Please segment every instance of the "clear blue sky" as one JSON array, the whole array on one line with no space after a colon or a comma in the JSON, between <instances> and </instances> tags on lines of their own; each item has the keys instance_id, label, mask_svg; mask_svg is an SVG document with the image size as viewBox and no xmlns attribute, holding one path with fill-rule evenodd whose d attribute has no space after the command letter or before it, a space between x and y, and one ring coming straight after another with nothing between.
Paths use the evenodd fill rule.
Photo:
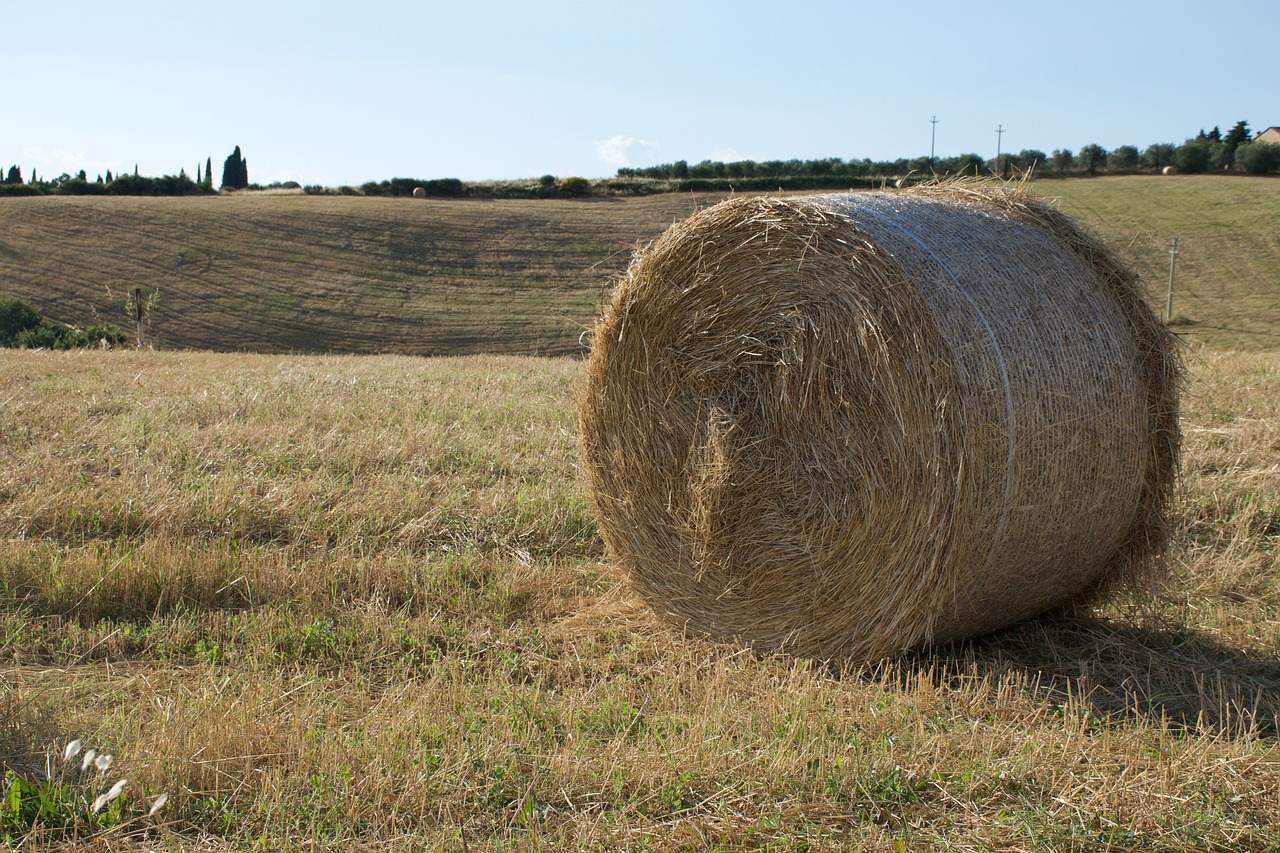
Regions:
<instances>
[{"instance_id":1,"label":"clear blue sky","mask_svg":"<svg viewBox=\"0 0 1280 853\"><path fill-rule=\"evenodd\" d=\"M1247 119L1254 130L1280 124L1280 94L1275 81L1280 15L1278 0L1233 0L1216 8L1205 2L865 2L638 0L627 2L379 2L157 2L22 0L2 5L0 162L51 177L85 168L91 179L107 169L161 175L214 160L215 179L233 146L241 145L254 183L288 180L335 185L396 177L484 179L612 175L619 166L713 159L892 158L928 155L933 115L938 156L974 152L992 158L1003 125L1003 151L1180 142L1200 129Z\"/></svg>"}]
</instances>

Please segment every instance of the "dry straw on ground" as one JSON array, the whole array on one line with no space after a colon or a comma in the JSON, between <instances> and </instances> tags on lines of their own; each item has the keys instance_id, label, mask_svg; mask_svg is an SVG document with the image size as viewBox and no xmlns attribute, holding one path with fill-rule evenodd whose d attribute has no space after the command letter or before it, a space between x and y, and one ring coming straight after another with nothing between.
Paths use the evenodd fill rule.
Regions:
<instances>
[{"instance_id":1,"label":"dry straw on ground","mask_svg":"<svg viewBox=\"0 0 1280 853\"><path fill-rule=\"evenodd\" d=\"M970 182L928 185L901 192L729 200L680 222L634 260L597 326L580 415L588 492L609 550L653 608L674 624L721 639L815 657L870 660L933 642L975 636L1052 609L1123 580L1146 578L1164 555L1164 517L1177 465L1177 354L1171 338L1144 303L1136 277L1065 215L1006 186Z\"/></svg>"}]
</instances>

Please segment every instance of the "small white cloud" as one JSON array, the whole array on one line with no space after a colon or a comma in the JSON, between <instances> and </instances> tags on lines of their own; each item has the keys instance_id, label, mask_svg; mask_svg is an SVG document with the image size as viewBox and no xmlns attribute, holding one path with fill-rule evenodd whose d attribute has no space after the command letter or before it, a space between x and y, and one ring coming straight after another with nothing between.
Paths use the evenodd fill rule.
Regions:
<instances>
[{"instance_id":1,"label":"small white cloud","mask_svg":"<svg viewBox=\"0 0 1280 853\"><path fill-rule=\"evenodd\" d=\"M56 148L31 147L23 149L19 166L23 169L24 177L29 177L30 168L36 168L40 176L45 179L55 178L62 174L74 175L83 169L91 180L109 170L118 174L132 168L120 160L89 160L83 151L75 152Z\"/></svg>"},{"instance_id":2,"label":"small white cloud","mask_svg":"<svg viewBox=\"0 0 1280 853\"><path fill-rule=\"evenodd\" d=\"M725 148L721 149L715 149L712 153L711 160L727 163L738 162L750 158L745 158L736 150L732 148Z\"/></svg>"},{"instance_id":3,"label":"small white cloud","mask_svg":"<svg viewBox=\"0 0 1280 853\"><path fill-rule=\"evenodd\" d=\"M611 138L597 143L596 148L599 158L605 163L615 167L641 167L654 165L659 162L660 145L658 143L622 135L616 135Z\"/></svg>"}]
</instances>

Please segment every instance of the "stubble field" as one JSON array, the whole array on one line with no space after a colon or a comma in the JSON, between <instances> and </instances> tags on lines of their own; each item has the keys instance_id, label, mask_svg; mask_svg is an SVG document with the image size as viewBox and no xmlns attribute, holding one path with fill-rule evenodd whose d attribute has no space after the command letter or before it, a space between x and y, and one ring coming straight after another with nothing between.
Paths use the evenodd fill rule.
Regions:
<instances>
[{"instance_id":1,"label":"stubble field","mask_svg":"<svg viewBox=\"0 0 1280 853\"><path fill-rule=\"evenodd\" d=\"M1280 527L1280 353L1268 347L1266 301L1280 293L1273 231L1238 237L1228 229L1215 238L1254 254L1231 262L1246 271L1258 301L1241 315L1188 300L1189 378L1184 397L1184 471L1171 580L1151 602L1120 602L1077 618L1029 623L993 636L859 670L751 653L676 635L653 621L609 565L580 486L574 421L580 359L482 355L448 358L176 352L6 352L0 355L0 678L4 766L32 776L73 737L116 758L109 777L130 780L104 828L77 817L80 841L104 848L295 849L884 849L1273 850L1280 840L1280 595L1275 576ZM1105 233L1132 214L1098 181L1046 185ZM4 829L28 846L58 842L55 820L33 834ZM171 799L154 817L144 813L161 791ZM1151 220L1181 216L1155 207Z\"/></svg>"},{"instance_id":2,"label":"stubble field","mask_svg":"<svg viewBox=\"0 0 1280 853\"><path fill-rule=\"evenodd\" d=\"M225 196L184 198L72 197L7 198L0 202L0 294L23 298L53 320L79 325L109 321L133 330L124 306L131 289L140 288L149 305L150 340L163 349L289 353L574 355L611 279L626 266L633 248L656 237L673 222L724 197L712 194L675 194L639 198L535 201L404 199L241 192ZM1181 237L1175 310L1181 331L1192 341L1220 348L1279 347L1280 288L1275 287L1280 253L1280 182L1267 178L1207 176L1131 176L1038 182L1030 191L1052 197L1095 229L1163 295L1168 266L1167 243Z\"/></svg>"}]
</instances>

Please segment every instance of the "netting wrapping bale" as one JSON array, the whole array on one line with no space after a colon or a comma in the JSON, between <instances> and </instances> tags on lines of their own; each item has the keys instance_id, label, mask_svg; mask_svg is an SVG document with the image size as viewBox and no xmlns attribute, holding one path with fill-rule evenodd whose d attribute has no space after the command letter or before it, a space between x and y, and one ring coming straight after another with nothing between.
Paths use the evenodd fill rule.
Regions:
<instances>
[{"instance_id":1,"label":"netting wrapping bale","mask_svg":"<svg viewBox=\"0 0 1280 853\"><path fill-rule=\"evenodd\" d=\"M1142 578L1161 560L1178 451L1176 347L1144 302L1135 276L1065 215L1012 189L971 183L934 185L901 192L729 200L678 223L633 261L595 329L579 417L587 491L608 549L650 605L672 623L715 638L821 658L876 659L928 643L975 636L1060 606L1122 579Z\"/></svg>"}]
</instances>

